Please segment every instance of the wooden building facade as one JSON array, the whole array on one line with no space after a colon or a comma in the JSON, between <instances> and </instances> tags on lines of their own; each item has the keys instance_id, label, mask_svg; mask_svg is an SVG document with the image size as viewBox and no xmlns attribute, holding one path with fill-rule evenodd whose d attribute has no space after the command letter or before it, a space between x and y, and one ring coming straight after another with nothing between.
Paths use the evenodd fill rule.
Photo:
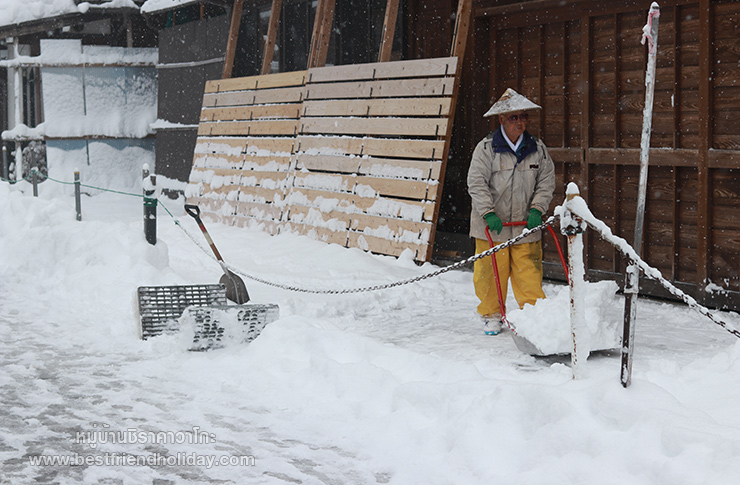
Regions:
<instances>
[{"instance_id":1,"label":"wooden building facade","mask_svg":"<svg viewBox=\"0 0 740 485\"><path fill-rule=\"evenodd\" d=\"M614 233L632 243L634 233L647 50L640 42L650 3L630 0L564 2L549 0L514 2L474 0L474 20L466 58L443 200L439 231L463 233L470 213L465 184L469 156L478 141L497 125L481 116L509 86L544 106L527 128L545 141L556 163L558 184L552 209L563 200L565 184L575 182L595 215L607 223ZM672 1L660 2L658 54L643 251L644 258L668 279L700 300L714 306L740 310L740 118L736 114L740 106L740 2L728 0ZM586 261L589 278L621 278L627 261L611 246L589 230ZM553 245L545 243L549 277L561 277ZM440 18L453 11L455 2L423 1ZM664 292L643 278L642 292L663 297ZM411 31L424 32L424 28L410 27Z\"/></svg>"},{"instance_id":2,"label":"wooden building facade","mask_svg":"<svg viewBox=\"0 0 740 485\"><path fill-rule=\"evenodd\" d=\"M512 87L544 107L530 122L529 131L545 141L556 163L558 185L551 209L562 202L566 183L576 182L595 215L606 222L616 234L631 242L634 232L647 48L640 43L651 1L626 0L528 0L472 0L472 22L464 60L440 207L433 260L443 261L465 257L473 252L468 233L470 206L465 180L473 147L498 124L481 116L507 87ZM740 121L733 114L740 106L740 2L729 0L668 0L661 3L658 57L643 254L648 263L660 269L664 276L705 304L740 310L740 144ZM400 0L394 59L419 59L448 56L459 0ZM371 0L336 0L336 10L345 14L335 17L327 64L349 64L372 61L377 50L377 23L386 2ZM284 0L275 73L306 68L302 60L288 52L307 52L315 9L309 1ZM611 278L621 282L626 262L613 247L589 230L586 261L589 279ZM564 279L553 244L545 241L546 277ZM645 294L667 296L658 286L643 278L640 287ZM259 10L260 22L266 23L270 1L252 2ZM301 10L305 15L286 15Z\"/></svg>"}]
</instances>

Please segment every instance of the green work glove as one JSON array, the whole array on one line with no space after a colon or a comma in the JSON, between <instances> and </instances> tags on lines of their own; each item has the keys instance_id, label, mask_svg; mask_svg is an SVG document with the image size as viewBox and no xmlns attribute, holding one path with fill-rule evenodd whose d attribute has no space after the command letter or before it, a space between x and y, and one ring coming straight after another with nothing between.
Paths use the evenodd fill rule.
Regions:
<instances>
[{"instance_id":1,"label":"green work glove","mask_svg":"<svg viewBox=\"0 0 740 485\"><path fill-rule=\"evenodd\" d=\"M493 212L488 213L483 216L488 225L490 231L496 231L497 234L500 234L503 228L503 224L500 218Z\"/></svg>"},{"instance_id":2,"label":"green work glove","mask_svg":"<svg viewBox=\"0 0 740 485\"><path fill-rule=\"evenodd\" d=\"M529 214L526 226L528 230L538 226L542 224L542 213L538 209L532 208Z\"/></svg>"}]
</instances>

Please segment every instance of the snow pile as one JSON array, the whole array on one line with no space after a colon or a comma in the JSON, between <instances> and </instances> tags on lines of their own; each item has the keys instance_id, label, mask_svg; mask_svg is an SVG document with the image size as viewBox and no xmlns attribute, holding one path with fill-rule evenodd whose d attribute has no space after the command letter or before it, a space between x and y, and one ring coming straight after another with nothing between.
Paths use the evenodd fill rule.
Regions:
<instances>
[{"instance_id":1,"label":"snow pile","mask_svg":"<svg viewBox=\"0 0 740 485\"><path fill-rule=\"evenodd\" d=\"M514 308L506 315L519 335L532 343L546 355L559 354L569 354L572 349L570 306L570 287L559 287L559 288L545 299L537 301L535 305L525 305L523 309ZM621 322L617 317L623 305L622 298L617 296L618 286L615 281L602 281L591 283L584 283L584 308L586 328L584 333L578 335L578 344L583 347L586 357L590 351L619 348L621 339Z\"/></svg>"},{"instance_id":2,"label":"snow pile","mask_svg":"<svg viewBox=\"0 0 740 485\"><path fill-rule=\"evenodd\" d=\"M520 353L507 332L496 337L484 336L478 320L471 272L457 271L382 291L344 295L304 294L246 280L253 303L278 303L281 318L267 325L256 341L206 352L190 352L186 332L141 341L138 334L134 295L138 286L216 283L222 275L194 221L182 213L181 201L162 201L180 221L178 226L161 210L156 247L144 242L141 198L109 193L82 198L83 221L76 222L73 197L54 195L51 180L39 185L40 197L32 197L28 183L0 184L0 367L0 442L0 465L7 483L32 483L45 476L57 483L264 483L508 484L593 483L644 485L733 484L740 475L740 414L740 341L687 307L639 299L635 363L631 388L619 385L619 355L591 355L582 378L574 381L566 358L538 359ZM433 264L417 266L408 255L398 259L325 244L294 234L277 235L205 221L226 263L265 280L307 288L346 289L422 276L437 269ZM186 465L33 465L29 457L82 455L102 459L105 453L141 457L195 455L201 459L253 456L252 464L213 466L197 462ZM97 431L192 432L196 427L213 439L201 444L184 441L99 443L95 449L75 437ZM621 299L609 284L588 285L585 300L596 319L610 323L622 317ZM561 306L566 287L547 284L545 305ZM547 311L539 306L509 313L521 326L523 314L542 319ZM724 312L724 318L738 322L738 315Z\"/></svg>"},{"instance_id":3,"label":"snow pile","mask_svg":"<svg viewBox=\"0 0 740 485\"><path fill-rule=\"evenodd\" d=\"M17 24L37 20L56 17L68 14L80 13L83 14L92 8L138 8L136 4L131 0L111 0L98 3L81 2L78 6L74 0L0 0L0 26Z\"/></svg>"}]
</instances>

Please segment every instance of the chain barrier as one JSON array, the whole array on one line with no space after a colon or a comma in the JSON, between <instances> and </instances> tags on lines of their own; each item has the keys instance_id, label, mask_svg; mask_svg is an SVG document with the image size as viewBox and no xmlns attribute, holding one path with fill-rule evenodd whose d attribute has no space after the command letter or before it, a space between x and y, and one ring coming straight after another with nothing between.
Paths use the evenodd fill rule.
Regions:
<instances>
[{"instance_id":1,"label":"chain barrier","mask_svg":"<svg viewBox=\"0 0 740 485\"><path fill-rule=\"evenodd\" d=\"M578 216L604 239L620 251L629 261L637 266L645 276L656 281L673 295L685 303L691 308L708 318L713 322L740 339L740 330L733 327L717 317L706 307L700 304L693 298L672 284L663 277L659 270L647 264L634 250L625 240L612 234L608 228L600 227L591 220L594 216L590 213L586 215L578 213L579 210L568 207L570 211Z\"/></svg>"},{"instance_id":2,"label":"chain barrier","mask_svg":"<svg viewBox=\"0 0 740 485\"><path fill-rule=\"evenodd\" d=\"M472 263L510 246L536 232L541 231L554 224L558 216L551 216L547 221L529 230L525 229L522 234L487 250L433 272L407 279L384 284L346 289L313 289L302 287L276 283L248 274L225 263L227 269L238 275L263 284L285 290L303 293L341 295L377 291L414 283L427 279L432 278ZM200 249L212 259L217 260L212 254L180 225L178 221L176 223Z\"/></svg>"},{"instance_id":3,"label":"chain barrier","mask_svg":"<svg viewBox=\"0 0 740 485\"><path fill-rule=\"evenodd\" d=\"M404 280L378 285L346 289L313 289L273 282L251 275L224 263L227 269L241 276L268 286L290 291L305 293L339 295L378 291L414 283L438 276L447 272L460 268L508 247L534 233L553 225L559 218L558 214L548 217L548 220L530 230L524 230L520 235L487 250L433 272ZM633 248L623 239L613 235L610 230L597 226L591 218L595 219L592 214L582 215L575 208L567 207L570 211L578 216L604 239L618 249L625 257L638 266L645 276L655 280L673 295L735 336L740 338L740 330L736 329L717 317L707 308L701 305L693 298L667 281L658 270L650 266L635 253ZM141 194L119 191L80 183L81 187L140 198L151 204L159 204L173 220L174 224L182 230L201 251L212 259L219 261L198 240L187 231L169 209L156 198L149 198ZM73 185L78 182L60 181L36 171L37 175L60 184ZM0 177L0 181L13 183L17 182ZM33 172L21 180L29 181L33 174Z\"/></svg>"}]
</instances>

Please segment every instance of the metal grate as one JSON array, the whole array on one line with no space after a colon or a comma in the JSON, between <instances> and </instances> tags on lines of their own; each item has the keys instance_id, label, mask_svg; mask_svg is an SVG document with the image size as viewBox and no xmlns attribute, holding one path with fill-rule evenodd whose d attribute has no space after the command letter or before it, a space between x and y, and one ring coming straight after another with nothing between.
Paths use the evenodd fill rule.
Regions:
<instances>
[{"instance_id":1,"label":"metal grate","mask_svg":"<svg viewBox=\"0 0 740 485\"><path fill-rule=\"evenodd\" d=\"M138 310L141 323L141 337L145 339L170 331L175 331L179 328L177 321L182 315L186 308L193 306L227 305L225 284L209 284L207 285L163 286L143 286L138 288Z\"/></svg>"},{"instance_id":2,"label":"metal grate","mask_svg":"<svg viewBox=\"0 0 740 485\"><path fill-rule=\"evenodd\" d=\"M246 304L234 306L227 306L189 307L183 316L183 320L192 322L194 332L194 338L191 350L205 350L223 347L228 340L237 343L251 342L261 333L265 326L279 318L279 306L274 304Z\"/></svg>"}]
</instances>

